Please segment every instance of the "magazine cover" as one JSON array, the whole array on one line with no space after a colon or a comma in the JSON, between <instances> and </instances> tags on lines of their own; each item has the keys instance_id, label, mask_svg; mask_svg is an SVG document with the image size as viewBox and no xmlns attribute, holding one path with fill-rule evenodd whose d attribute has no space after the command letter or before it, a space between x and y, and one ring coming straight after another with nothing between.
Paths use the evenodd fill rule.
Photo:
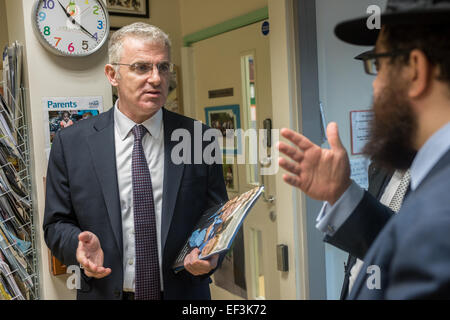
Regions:
<instances>
[{"instance_id":1,"label":"magazine cover","mask_svg":"<svg viewBox=\"0 0 450 320\"><path fill-rule=\"evenodd\" d=\"M175 272L181 271L184 267L184 259L195 247L200 250L199 259L207 259L211 256L228 250L230 248L235 236L242 224L246 216L260 195L265 187L261 186L252 189L240 195L235 197L224 204L220 204L207 210L202 216L196 226L195 230L190 236L175 262L173 267Z\"/></svg>"}]
</instances>

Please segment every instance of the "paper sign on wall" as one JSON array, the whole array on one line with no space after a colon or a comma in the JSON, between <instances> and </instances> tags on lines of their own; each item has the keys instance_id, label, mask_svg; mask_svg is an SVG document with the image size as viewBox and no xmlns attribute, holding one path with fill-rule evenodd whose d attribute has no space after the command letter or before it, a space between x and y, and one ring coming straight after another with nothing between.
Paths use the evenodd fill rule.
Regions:
<instances>
[{"instance_id":1,"label":"paper sign on wall","mask_svg":"<svg viewBox=\"0 0 450 320\"><path fill-rule=\"evenodd\" d=\"M97 115L103 111L103 103L102 96L90 96L86 97L42 97L43 112L44 110L43 116L45 127L46 148L47 158L48 159L54 135L58 131L75 124L75 123Z\"/></svg>"},{"instance_id":2,"label":"paper sign on wall","mask_svg":"<svg viewBox=\"0 0 450 320\"><path fill-rule=\"evenodd\" d=\"M356 158L350 159L351 173L351 179L356 182L359 186L367 190L368 188L368 168L370 164L370 160L366 158L362 157L360 157Z\"/></svg>"},{"instance_id":3,"label":"paper sign on wall","mask_svg":"<svg viewBox=\"0 0 450 320\"><path fill-rule=\"evenodd\" d=\"M373 118L373 111L369 110L363 110L359 111L350 111L351 133L351 151L352 155L357 155L362 154L362 151L369 138L371 122Z\"/></svg>"}]
</instances>

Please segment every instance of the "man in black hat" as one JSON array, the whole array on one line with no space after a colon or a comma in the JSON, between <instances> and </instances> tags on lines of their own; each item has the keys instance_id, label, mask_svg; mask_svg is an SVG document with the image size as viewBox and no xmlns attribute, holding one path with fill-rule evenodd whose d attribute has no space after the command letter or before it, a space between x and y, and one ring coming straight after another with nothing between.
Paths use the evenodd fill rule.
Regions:
<instances>
[{"instance_id":1,"label":"man in black hat","mask_svg":"<svg viewBox=\"0 0 450 320\"><path fill-rule=\"evenodd\" d=\"M324 241L332 245L342 248L341 241L345 244L348 240L348 230L358 230L357 234L360 239L355 239L351 242L364 243L369 244L363 248L364 250L356 250L352 247L353 251L358 251L360 256L349 254L346 264L344 266L344 280L342 286L340 297L341 300L347 298L360 271L363 264L363 258L379 230L374 233L374 225L383 226L386 220L386 212L392 211L393 214L399 211L405 195L406 188L409 184L410 178L409 170L389 170L373 162L369 165L368 174L368 193L380 201L374 206L370 207L374 202L359 199L358 197L352 198L346 200L341 198L341 202L347 203L347 206L335 206L332 210L340 212L331 212L329 207L326 202L319 216L334 217L344 216L342 225L331 235L326 234ZM363 61L375 52L371 50L362 53L355 57L356 60ZM371 220L362 218L361 220L360 216L366 216L370 211ZM379 217L382 223L375 222ZM365 225L361 225L360 221L364 221ZM366 233L364 228L371 230ZM360 187L360 193L364 193ZM352 212L350 208L355 208ZM322 223L319 219L319 225Z\"/></svg>"},{"instance_id":2,"label":"man in black hat","mask_svg":"<svg viewBox=\"0 0 450 320\"><path fill-rule=\"evenodd\" d=\"M378 209L376 222L371 215L372 211L353 219L353 226L362 225L369 226L373 221L372 230L374 240L364 258L365 262L350 294L350 299L403 299L450 298L450 198L447 193L450 186L450 0L394 1L390 0L381 18L382 30L368 29L365 18L343 22L336 27L335 33L341 40L358 45L375 45L375 53L364 57L365 72L376 75L373 85L374 93L374 120L372 124L370 139L365 148L366 155L385 167L402 170L410 167L411 181L410 190L399 214L391 218L392 214L385 210L385 219L381 219L383 208ZM279 164L294 175L284 174L284 181L299 188L312 198L328 201L331 206L339 206L347 193L356 193L371 209L377 206L376 200L366 192L358 193L350 179L350 169L347 155L339 139L336 123L332 123L326 128L331 150L323 149L311 143L306 137L287 129L282 130L282 135L296 145L292 146L279 142L279 149L293 160L280 159ZM341 247L353 253L369 244L358 242L358 228L343 233ZM343 221L336 221L328 216L325 227L330 235L336 234L334 224L342 225Z\"/></svg>"}]
</instances>

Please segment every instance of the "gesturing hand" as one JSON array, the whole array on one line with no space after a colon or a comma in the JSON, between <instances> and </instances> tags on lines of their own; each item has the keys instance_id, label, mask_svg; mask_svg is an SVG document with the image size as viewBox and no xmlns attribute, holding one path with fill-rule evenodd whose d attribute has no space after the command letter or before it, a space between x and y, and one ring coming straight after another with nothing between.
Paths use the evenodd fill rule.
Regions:
<instances>
[{"instance_id":1,"label":"gesturing hand","mask_svg":"<svg viewBox=\"0 0 450 320\"><path fill-rule=\"evenodd\" d=\"M185 257L184 264L185 269L194 275L199 276L197 275L207 274L217 266L219 255L217 254L213 255L210 259L206 260L202 260L198 258L200 251L198 248L195 248Z\"/></svg>"},{"instance_id":2,"label":"gesturing hand","mask_svg":"<svg viewBox=\"0 0 450 320\"><path fill-rule=\"evenodd\" d=\"M111 268L103 268L104 257L98 237L94 233L87 231L80 233L78 237L79 241L78 247L76 252L76 256L77 260L84 269L85 274L90 277L93 277L99 279L108 276L111 272Z\"/></svg>"},{"instance_id":3,"label":"gesturing hand","mask_svg":"<svg viewBox=\"0 0 450 320\"><path fill-rule=\"evenodd\" d=\"M285 182L300 189L311 198L318 200L327 201L333 205L351 184L350 175L350 166L347 153L341 142L339 137L337 124L332 122L327 127L327 136L331 149L323 149L313 143L304 136L291 130L284 128L281 131L281 135L292 142L295 146L289 145L283 142L278 142L278 149L294 161L289 161L283 158L279 158L279 165L294 175L284 174L283 178Z\"/></svg>"}]
</instances>

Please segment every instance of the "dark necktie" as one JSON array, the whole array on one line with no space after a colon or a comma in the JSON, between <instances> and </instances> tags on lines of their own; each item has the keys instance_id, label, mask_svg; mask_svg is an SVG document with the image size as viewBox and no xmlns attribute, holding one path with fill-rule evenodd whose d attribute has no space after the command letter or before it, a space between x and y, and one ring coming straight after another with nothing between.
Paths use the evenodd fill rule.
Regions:
<instances>
[{"instance_id":1,"label":"dark necktie","mask_svg":"<svg viewBox=\"0 0 450 320\"><path fill-rule=\"evenodd\" d=\"M160 277L158 257L157 236L154 204L151 178L149 169L142 146L142 138L147 132L146 128L141 125L135 125L132 130L134 135L134 143L132 155L132 176L133 198L134 215L136 260L135 269L135 300L156 300L160 299Z\"/></svg>"}]
</instances>

